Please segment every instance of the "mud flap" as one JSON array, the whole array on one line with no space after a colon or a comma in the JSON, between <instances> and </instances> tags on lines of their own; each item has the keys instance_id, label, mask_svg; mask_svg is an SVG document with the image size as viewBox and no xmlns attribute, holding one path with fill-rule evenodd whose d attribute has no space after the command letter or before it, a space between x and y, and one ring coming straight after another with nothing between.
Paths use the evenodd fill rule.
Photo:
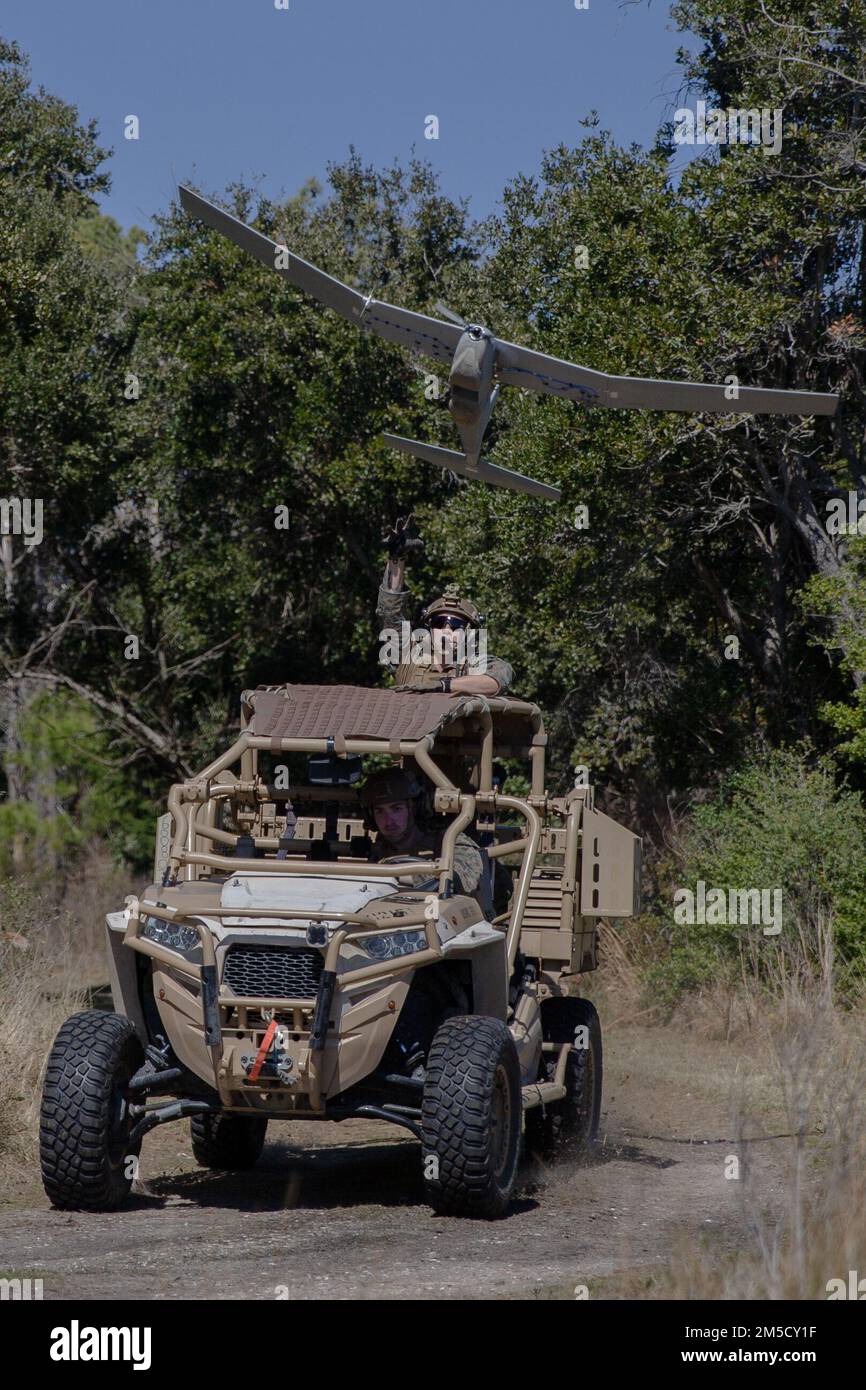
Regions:
<instances>
[{"instance_id":1,"label":"mud flap","mask_svg":"<svg viewBox=\"0 0 866 1390\"><path fill-rule=\"evenodd\" d=\"M221 1040L221 1032L218 1003L218 993L217 970L216 965L204 965L201 970L202 1007L204 1024L205 1040L208 1047L214 1047L219 1045Z\"/></svg>"},{"instance_id":2,"label":"mud flap","mask_svg":"<svg viewBox=\"0 0 866 1390\"><path fill-rule=\"evenodd\" d=\"M323 970L320 980L313 1021L310 1036L310 1051L323 1050L330 1017L330 1013L336 981L336 972Z\"/></svg>"}]
</instances>

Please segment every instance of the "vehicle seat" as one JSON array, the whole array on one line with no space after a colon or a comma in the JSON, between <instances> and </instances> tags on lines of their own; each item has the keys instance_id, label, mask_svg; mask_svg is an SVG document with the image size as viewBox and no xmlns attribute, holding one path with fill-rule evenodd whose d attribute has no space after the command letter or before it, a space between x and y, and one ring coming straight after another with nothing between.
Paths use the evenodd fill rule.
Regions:
<instances>
[{"instance_id":1,"label":"vehicle seat","mask_svg":"<svg viewBox=\"0 0 866 1390\"><path fill-rule=\"evenodd\" d=\"M484 846L477 846L482 862L482 874L476 891L473 895L478 903L487 921L492 921L494 914L493 873L493 865Z\"/></svg>"},{"instance_id":2,"label":"vehicle seat","mask_svg":"<svg viewBox=\"0 0 866 1390\"><path fill-rule=\"evenodd\" d=\"M493 906L494 912L497 916L507 911L513 897L514 883L512 873L502 862L498 857L488 861L491 869Z\"/></svg>"}]
</instances>

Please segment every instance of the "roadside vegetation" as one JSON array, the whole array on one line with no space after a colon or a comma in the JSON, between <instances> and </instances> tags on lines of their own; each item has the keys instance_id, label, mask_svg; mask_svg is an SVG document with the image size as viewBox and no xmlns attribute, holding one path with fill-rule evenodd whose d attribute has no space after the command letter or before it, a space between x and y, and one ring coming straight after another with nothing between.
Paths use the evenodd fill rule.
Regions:
<instances>
[{"instance_id":1,"label":"roadside vegetation","mask_svg":"<svg viewBox=\"0 0 866 1390\"><path fill-rule=\"evenodd\" d=\"M640 919L606 927L598 982L612 1013L740 1041L746 1073L751 1050L772 1048L790 1131L789 1201L770 1218L756 1199L752 1247L721 1261L686 1251L670 1275L677 1296L816 1297L827 1267L866 1269L864 1065L866 934L866 540L828 528L830 505L866 497L866 0L812 4L791 0L778 20L757 0L679 0L672 14L694 41L681 56L682 103L785 111L782 151L732 144L683 163L669 122L648 149L618 147L590 113L577 140L540 154L537 168L515 172L494 215L475 222L467 205L443 196L433 168L417 159L373 169L354 150L279 206L235 183L215 196L335 275L423 311L440 299L512 339L612 372L838 391L843 407L835 419L713 418L581 410L555 399L505 392L491 433L491 458L562 486L562 507L454 481L382 449L380 430L448 443L448 415L409 358L332 317L172 206L154 209L152 230L122 229L98 210L110 180L96 127L61 98L32 87L26 57L8 36L0 45L0 497L41 499L40 543L7 533L0 550L0 1162L29 1161L40 1068L57 1025L106 975L98 952L102 913L146 875L162 793L232 736L243 686L308 679L378 683L373 613L383 529L411 498L427 547L409 577L420 599L448 578L460 581L488 616L494 649L514 665L516 692L541 704L551 736L551 786L561 789L585 766L603 805L645 837L645 903ZM782 932L753 921L677 921L677 894L705 890L782 892Z\"/></svg>"}]
</instances>

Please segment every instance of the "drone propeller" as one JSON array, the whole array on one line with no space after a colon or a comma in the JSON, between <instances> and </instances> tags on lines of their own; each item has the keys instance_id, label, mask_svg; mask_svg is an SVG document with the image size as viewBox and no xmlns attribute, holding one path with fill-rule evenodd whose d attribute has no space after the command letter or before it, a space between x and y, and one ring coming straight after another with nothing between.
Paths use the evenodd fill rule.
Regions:
<instances>
[{"instance_id":1,"label":"drone propeller","mask_svg":"<svg viewBox=\"0 0 866 1390\"><path fill-rule=\"evenodd\" d=\"M437 313L448 319L462 328L468 327L468 322L462 316L451 310L441 301L437 301L434 307Z\"/></svg>"}]
</instances>

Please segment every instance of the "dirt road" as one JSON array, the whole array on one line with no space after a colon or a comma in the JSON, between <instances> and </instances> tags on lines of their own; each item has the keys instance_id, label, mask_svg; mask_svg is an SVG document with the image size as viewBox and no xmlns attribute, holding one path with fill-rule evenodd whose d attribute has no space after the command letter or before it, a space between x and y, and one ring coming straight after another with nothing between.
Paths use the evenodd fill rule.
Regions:
<instances>
[{"instance_id":1,"label":"dirt road","mask_svg":"<svg viewBox=\"0 0 866 1390\"><path fill-rule=\"evenodd\" d=\"M110 1216L52 1212L35 1184L10 1195L0 1211L0 1269L43 1277L45 1299L162 1298L575 1298L575 1286L587 1285L592 1297L633 1296L658 1284L676 1246L708 1240L712 1249L726 1249L745 1240L741 1183L725 1177L727 1157L736 1153L728 1099L737 1058L733 1049L659 1029L617 1027L608 1033L602 1145L594 1162L584 1167L527 1170L513 1213L500 1223L473 1222L435 1217L424 1204L420 1182L420 1147L405 1132L374 1122L272 1126L265 1152L254 1173L217 1176L194 1166L185 1125L169 1126L145 1138L140 1189L128 1209ZM770 1207L782 1198L782 1139L749 1144L763 1202ZM772 1111L766 1109L767 1132L774 1132Z\"/></svg>"}]
</instances>

